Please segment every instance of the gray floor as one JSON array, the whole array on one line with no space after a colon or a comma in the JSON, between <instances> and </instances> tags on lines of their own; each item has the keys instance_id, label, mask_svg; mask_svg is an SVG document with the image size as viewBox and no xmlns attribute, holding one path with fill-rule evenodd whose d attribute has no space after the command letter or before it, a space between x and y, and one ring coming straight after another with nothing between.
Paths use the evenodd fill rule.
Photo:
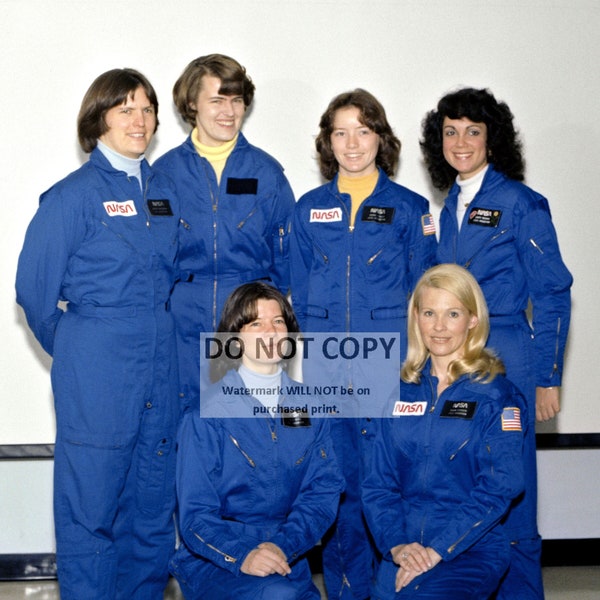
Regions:
<instances>
[{"instance_id":1,"label":"gray floor","mask_svg":"<svg viewBox=\"0 0 600 600\"><path fill-rule=\"evenodd\" d=\"M546 600L600 600L600 565L592 567L548 567L543 569ZM41 582L0 582L0 600L59 600L56 582L39 581ZM169 586L165 595L165 600L184 600L174 580ZM317 586L322 587L320 577L316 576Z\"/></svg>"}]
</instances>

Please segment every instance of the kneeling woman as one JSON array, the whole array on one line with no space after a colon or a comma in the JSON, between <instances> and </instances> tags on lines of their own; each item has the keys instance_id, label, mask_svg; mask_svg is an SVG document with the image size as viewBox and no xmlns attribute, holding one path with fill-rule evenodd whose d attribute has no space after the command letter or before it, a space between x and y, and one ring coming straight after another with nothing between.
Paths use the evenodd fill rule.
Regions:
<instances>
[{"instance_id":1,"label":"kneeling woman","mask_svg":"<svg viewBox=\"0 0 600 600\"><path fill-rule=\"evenodd\" d=\"M487 308L479 285L470 273L458 265L442 264L427 270L415 288L408 312L409 346L401 374L400 398L393 410L394 417L385 420L381 437L375 442L371 475L364 481L363 496L365 515L383 557L372 595L374 599L419 598L447 600L483 600L494 591L509 564L509 543L500 523L511 502L523 489L522 429L524 401L520 393L503 375L503 365L485 346L489 328Z\"/></svg>"},{"instance_id":2,"label":"kneeling woman","mask_svg":"<svg viewBox=\"0 0 600 600\"><path fill-rule=\"evenodd\" d=\"M182 541L171 566L187 600L236 598L319 599L321 595L313 584L305 553L314 546L334 520L343 483L332 449L327 421L309 419L306 415L285 413L281 408L296 406L300 403L279 393L293 387L276 353L256 352L256 348L275 347L290 333L299 331L296 320L288 301L274 288L259 281L238 287L226 301L218 331L236 334L244 349L239 369L230 370L202 395L202 409L188 414L182 424L178 453L177 483ZM235 394L236 390L250 390L248 394Z\"/></svg>"}]
</instances>

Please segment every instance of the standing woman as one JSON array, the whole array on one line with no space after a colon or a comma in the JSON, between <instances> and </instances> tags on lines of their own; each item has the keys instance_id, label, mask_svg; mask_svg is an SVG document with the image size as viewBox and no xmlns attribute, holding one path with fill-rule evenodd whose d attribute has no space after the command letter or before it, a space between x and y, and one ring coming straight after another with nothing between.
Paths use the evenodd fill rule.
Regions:
<instances>
[{"instance_id":1,"label":"standing woman","mask_svg":"<svg viewBox=\"0 0 600 600\"><path fill-rule=\"evenodd\" d=\"M219 54L210 54L191 61L173 86L173 98L178 112L192 130L186 141L157 160L154 167L174 180L181 207L182 224L180 263L185 276L174 292L172 304L177 327L177 339L180 361L181 390L186 407L198 402L199 386L199 337L201 332L215 332L226 297L239 285L254 280L268 280L286 295L289 287L288 254L288 236L294 197L281 165L264 151L250 144L241 132L246 113L253 100L255 87L244 67L232 58ZM202 374L203 383L208 383L208 377Z\"/></svg>"},{"instance_id":2,"label":"standing woman","mask_svg":"<svg viewBox=\"0 0 600 600\"><path fill-rule=\"evenodd\" d=\"M503 376L504 368L501 361L485 347L489 329L487 307L480 287L468 271L454 264L441 264L427 271L417 286L410 302L408 320L409 349L401 373L400 399L390 410L374 443L372 467L363 487L364 512L383 557L372 595L372 600L401 600L415 598L431 600L485 600L494 591L510 560L509 540L500 523L511 502L523 488L522 434L521 419L525 401L516 387Z\"/></svg>"},{"instance_id":3,"label":"standing woman","mask_svg":"<svg viewBox=\"0 0 600 600\"><path fill-rule=\"evenodd\" d=\"M512 543L511 567L499 591L498 598L543 598L540 558L541 542L537 528L537 492L535 420L544 421L554 417L560 409L560 390L564 352L570 320L570 291L572 277L562 260L547 200L523 183L524 167L520 141L513 125L513 116L508 106L498 100L486 89L465 88L444 96L424 120L421 145L429 173L435 186L442 191L450 188L440 220L439 262L455 262L469 269L483 289L490 312L490 345L499 353L506 366L507 376L521 389L528 402L529 422L525 432L526 492L513 505L506 524ZM526 312L530 302L534 318L530 327Z\"/></svg>"},{"instance_id":4,"label":"standing woman","mask_svg":"<svg viewBox=\"0 0 600 600\"><path fill-rule=\"evenodd\" d=\"M53 358L52 376L57 428L54 464L54 509L58 576L62 600L101 599L161 599L168 577L168 562L174 548L175 464L175 434L180 410L177 391L174 325L169 308L169 294L175 280L179 211L168 183L153 173L143 156L158 126L158 103L154 89L145 77L133 69L115 69L100 75L85 93L78 118L78 137L83 150L91 154L88 162L44 193L37 212L29 226L19 260L16 283L17 299L37 340ZM66 313L56 307L59 301L67 302Z\"/></svg>"},{"instance_id":5,"label":"standing woman","mask_svg":"<svg viewBox=\"0 0 600 600\"><path fill-rule=\"evenodd\" d=\"M300 199L295 208L290 245L293 305L303 332L395 332L405 339L407 301L414 286L425 270L434 263L436 242L428 202L421 196L391 181L398 164L400 144L387 120L384 108L373 95L361 88L335 96L322 116L316 145L321 173L328 183L309 192ZM375 550L366 529L360 503L360 482L364 474L361 462L367 462L369 441L374 435L374 423L364 419L343 418L332 424L334 442L347 483L335 525L324 541L323 556L325 581L329 596L361 600L368 597L374 569Z\"/></svg>"}]
</instances>

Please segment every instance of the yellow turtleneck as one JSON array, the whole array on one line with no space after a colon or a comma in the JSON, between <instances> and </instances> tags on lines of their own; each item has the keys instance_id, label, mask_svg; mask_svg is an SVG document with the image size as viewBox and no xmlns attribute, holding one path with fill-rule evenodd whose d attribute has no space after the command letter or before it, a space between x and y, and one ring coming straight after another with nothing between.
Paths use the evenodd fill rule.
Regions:
<instances>
[{"instance_id":1,"label":"yellow turtleneck","mask_svg":"<svg viewBox=\"0 0 600 600\"><path fill-rule=\"evenodd\" d=\"M371 195L376 186L379 175L377 168L373 173L360 177L347 177L339 174L337 182L339 192L349 194L351 198L351 210L350 227L354 228L355 218L359 207L364 200Z\"/></svg>"},{"instance_id":2,"label":"yellow turtleneck","mask_svg":"<svg viewBox=\"0 0 600 600\"><path fill-rule=\"evenodd\" d=\"M236 144L239 136L237 134L234 139L228 142L225 142L219 146L207 146L199 142L198 137L197 127L192 130L191 138L194 146L199 155L207 159L215 172L218 182L220 183L221 176L228 158Z\"/></svg>"}]
</instances>

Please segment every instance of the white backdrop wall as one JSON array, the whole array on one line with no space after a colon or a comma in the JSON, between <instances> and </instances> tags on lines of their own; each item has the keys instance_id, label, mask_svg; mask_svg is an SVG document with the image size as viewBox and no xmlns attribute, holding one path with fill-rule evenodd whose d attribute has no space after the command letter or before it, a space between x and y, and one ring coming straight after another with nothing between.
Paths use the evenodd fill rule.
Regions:
<instances>
[{"instance_id":1,"label":"white backdrop wall","mask_svg":"<svg viewBox=\"0 0 600 600\"><path fill-rule=\"evenodd\" d=\"M182 141L188 132L173 111L170 89L189 60L212 51L230 54L246 66L258 89L244 129L250 141L272 153L283 164L297 197L320 183L313 143L320 115L334 94L359 86L370 90L382 101L403 147L397 180L429 198L437 219L442 199L429 185L418 146L421 120L443 94L461 84L489 88L512 108L523 137L527 161L527 183L549 198L564 258L575 278L572 320L561 415L539 431L566 433L600 432L600 411L596 410L600 384L600 371L596 365L600 340L599 290L600 224L598 205L600 170L598 103L600 88L600 1L594 0L228 0L127 0L0 0L0 158L1 228L0 245L0 444L50 443L55 437L49 374L50 361L27 331L22 311L14 304L15 267L26 227L36 209L40 193L86 160L77 145L75 120L84 91L98 74L113 67L132 66L147 75L159 93L161 124L149 154L150 161Z\"/></svg>"}]
</instances>

